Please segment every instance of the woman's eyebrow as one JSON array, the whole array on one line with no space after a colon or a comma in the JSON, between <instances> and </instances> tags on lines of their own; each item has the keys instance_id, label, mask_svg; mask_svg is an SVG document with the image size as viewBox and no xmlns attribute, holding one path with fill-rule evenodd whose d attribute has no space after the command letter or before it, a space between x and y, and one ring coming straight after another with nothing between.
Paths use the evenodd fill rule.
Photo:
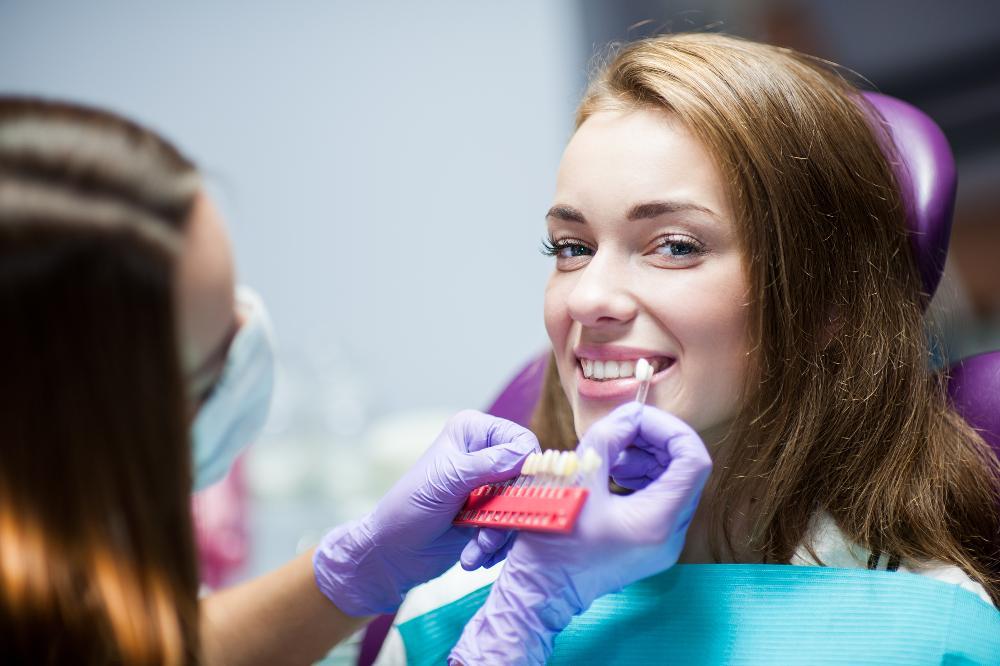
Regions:
<instances>
[{"instance_id":1,"label":"woman's eyebrow","mask_svg":"<svg viewBox=\"0 0 1000 666\"><path fill-rule=\"evenodd\" d=\"M549 209L545 217L558 219L566 221L587 224L585 216L578 210L570 206L561 204L557 204Z\"/></svg>"},{"instance_id":2,"label":"woman's eyebrow","mask_svg":"<svg viewBox=\"0 0 1000 666\"><path fill-rule=\"evenodd\" d=\"M631 207L625 218L631 221L654 218L666 214L689 211L703 212L717 219L716 213L710 209L691 202L683 201L652 201L637 204ZM573 207L563 204L557 204L548 210L546 217L570 222L587 224L587 220L583 213Z\"/></svg>"},{"instance_id":3,"label":"woman's eyebrow","mask_svg":"<svg viewBox=\"0 0 1000 666\"><path fill-rule=\"evenodd\" d=\"M654 201L637 204L628 210L626 218L632 221L642 219L648 219L657 217L664 214L674 213L688 211L697 211L705 213L713 217L718 217L713 211L707 208L691 202L681 201Z\"/></svg>"}]
</instances>

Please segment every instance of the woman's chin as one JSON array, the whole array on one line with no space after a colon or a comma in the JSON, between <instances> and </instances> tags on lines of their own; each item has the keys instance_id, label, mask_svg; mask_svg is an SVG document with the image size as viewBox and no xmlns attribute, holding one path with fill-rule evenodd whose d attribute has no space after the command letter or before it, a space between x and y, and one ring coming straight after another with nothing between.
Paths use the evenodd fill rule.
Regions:
<instances>
[{"instance_id":1,"label":"woman's chin","mask_svg":"<svg viewBox=\"0 0 1000 666\"><path fill-rule=\"evenodd\" d=\"M604 404L576 404L573 411L574 423L575 429L578 439L582 438L589 428L596 422L613 411L619 404L625 404L629 400L621 400L617 402L608 402Z\"/></svg>"}]
</instances>

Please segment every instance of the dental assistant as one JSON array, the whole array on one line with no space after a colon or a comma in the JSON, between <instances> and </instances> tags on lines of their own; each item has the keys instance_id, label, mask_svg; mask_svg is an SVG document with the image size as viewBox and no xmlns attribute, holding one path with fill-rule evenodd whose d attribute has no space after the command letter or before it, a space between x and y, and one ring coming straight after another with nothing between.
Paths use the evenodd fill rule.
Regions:
<instances>
[{"instance_id":1,"label":"dental assistant","mask_svg":"<svg viewBox=\"0 0 1000 666\"><path fill-rule=\"evenodd\" d=\"M265 418L274 372L270 332L263 304L250 290L236 288L229 240L193 164L163 138L128 120L102 110L24 98L0 97L0 339L7 353L1 398L5 439L0 476L0 663L297 664L312 662L375 615L395 610L410 587L439 575L458 561L501 557L507 534L469 542L473 532L450 524L473 487L515 476L527 454L538 449L536 437L516 424L476 412L456 414L425 453L366 517L331 530L318 548L257 579L199 600L189 493L222 478L239 451L259 433ZM608 534L583 531L574 545L583 551L603 543L604 576L631 567L647 574L670 565L657 549L665 543L675 553L708 470L708 456L696 434L686 431L680 443L650 435L649 440L692 464L667 469L684 490L657 497L657 483L631 497L593 503L586 525L596 526L623 516L628 501L632 523L659 526L654 531L618 529L607 551ZM614 460L645 421L660 416L632 410L588 442L606 460ZM573 585L594 590L607 586L581 570Z\"/></svg>"}]
</instances>

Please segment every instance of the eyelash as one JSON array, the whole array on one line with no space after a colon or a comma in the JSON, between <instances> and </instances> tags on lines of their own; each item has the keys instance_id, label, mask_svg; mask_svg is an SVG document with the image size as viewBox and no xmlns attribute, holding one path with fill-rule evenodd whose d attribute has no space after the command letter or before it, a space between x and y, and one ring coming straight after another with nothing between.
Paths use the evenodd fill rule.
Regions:
<instances>
[{"instance_id":1,"label":"eyelash","mask_svg":"<svg viewBox=\"0 0 1000 666\"><path fill-rule=\"evenodd\" d=\"M684 236L663 236L655 247L659 249L671 245L684 245L692 248L688 253L677 256L681 257L703 255L706 250L703 244L690 237ZM541 252L546 256L558 257L561 251L567 248L579 247L594 252L587 245L575 239L554 239L550 236L543 241Z\"/></svg>"},{"instance_id":2,"label":"eyelash","mask_svg":"<svg viewBox=\"0 0 1000 666\"><path fill-rule=\"evenodd\" d=\"M543 255L551 257L558 257L561 251L570 247L580 247L590 250L587 246L581 242L575 239L560 239L556 240L550 236L543 240L541 251Z\"/></svg>"}]
</instances>

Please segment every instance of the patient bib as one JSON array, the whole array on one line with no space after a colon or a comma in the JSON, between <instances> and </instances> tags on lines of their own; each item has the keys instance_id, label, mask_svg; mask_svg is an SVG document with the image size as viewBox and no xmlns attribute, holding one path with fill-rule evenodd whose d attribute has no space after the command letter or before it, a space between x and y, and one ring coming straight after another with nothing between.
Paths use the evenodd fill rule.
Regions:
<instances>
[{"instance_id":1,"label":"patient bib","mask_svg":"<svg viewBox=\"0 0 1000 666\"><path fill-rule=\"evenodd\" d=\"M779 565L701 564L678 566L600 598L557 637L550 664L832 664L1000 664L1000 612L975 595L956 586L909 573ZM443 664L466 623L487 598L489 585L451 603L399 625L409 665Z\"/></svg>"}]
</instances>

